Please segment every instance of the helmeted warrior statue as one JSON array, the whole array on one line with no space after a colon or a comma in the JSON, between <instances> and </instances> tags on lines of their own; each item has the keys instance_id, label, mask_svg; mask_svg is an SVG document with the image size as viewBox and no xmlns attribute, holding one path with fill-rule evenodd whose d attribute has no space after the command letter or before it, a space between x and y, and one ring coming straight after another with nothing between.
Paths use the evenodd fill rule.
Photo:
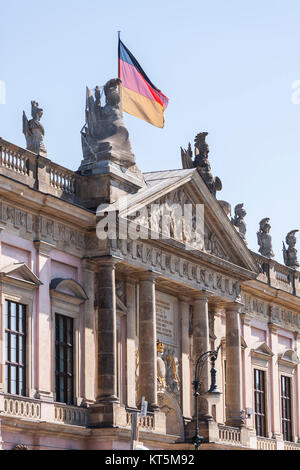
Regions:
<instances>
[{"instance_id":1,"label":"helmeted warrior statue","mask_svg":"<svg viewBox=\"0 0 300 470\"><path fill-rule=\"evenodd\" d=\"M123 121L123 115L118 87L121 82L119 78L109 80L104 87L104 93L106 102L104 106L101 106L101 88L96 86L94 96L91 90L87 87L86 118L86 123L81 132L82 140L83 155L84 159L82 163L82 167L86 163L106 161L115 162L126 168L131 167L135 165L135 158L132 150L128 132Z\"/></svg>"},{"instance_id":2,"label":"helmeted warrior statue","mask_svg":"<svg viewBox=\"0 0 300 470\"><path fill-rule=\"evenodd\" d=\"M261 220L260 224L260 228L257 234L258 243L260 248L259 247L259 252L264 256L268 258L273 258L274 256L273 250L272 247L272 238L270 234L271 225L269 224L270 220L269 218L265 218Z\"/></svg>"},{"instance_id":3,"label":"helmeted warrior statue","mask_svg":"<svg viewBox=\"0 0 300 470\"><path fill-rule=\"evenodd\" d=\"M236 227L238 231L240 236L247 245L246 236L246 224L244 218L247 214L244 208L244 204L242 203L235 206L235 215L233 219L232 217L231 223Z\"/></svg>"},{"instance_id":4,"label":"helmeted warrior statue","mask_svg":"<svg viewBox=\"0 0 300 470\"><path fill-rule=\"evenodd\" d=\"M297 249L295 248L296 242L296 238L295 234L300 230L292 230L287 234L286 239L286 243L289 247L287 249L284 242L283 243L283 253L284 261L285 265L295 269L299 268L299 264L297 256Z\"/></svg>"},{"instance_id":5,"label":"helmeted warrior statue","mask_svg":"<svg viewBox=\"0 0 300 470\"><path fill-rule=\"evenodd\" d=\"M209 147L205 140L208 133L206 132L200 132L195 138L195 158L193 161L193 153L190 143L187 150L181 149L182 163L184 169L191 168L197 168L202 178L210 191L215 197L216 191L220 191L222 189L222 185L221 181L218 177L214 177L211 172L211 166L208 157L209 151Z\"/></svg>"},{"instance_id":6,"label":"helmeted warrior statue","mask_svg":"<svg viewBox=\"0 0 300 470\"><path fill-rule=\"evenodd\" d=\"M29 122L24 111L23 114L23 132L25 136L27 145L27 149L35 153L47 157L47 152L44 143L44 128L40 122L40 120L43 115L43 109L39 107L38 103L34 101L31 101L31 107L32 105L31 114L32 118Z\"/></svg>"}]
</instances>

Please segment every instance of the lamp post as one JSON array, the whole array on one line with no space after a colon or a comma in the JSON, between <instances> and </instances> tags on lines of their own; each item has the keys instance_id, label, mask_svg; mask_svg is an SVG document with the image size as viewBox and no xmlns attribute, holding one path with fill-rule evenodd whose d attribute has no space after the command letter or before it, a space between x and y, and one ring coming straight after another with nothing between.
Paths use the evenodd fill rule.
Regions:
<instances>
[{"instance_id":1,"label":"lamp post","mask_svg":"<svg viewBox=\"0 0 300 470\"><path fill-rule=\"evenodd\" d=\"M198 401L200 394L200 389L201 385L200 378L200 374L203 366L206 360L211 359L211 368L210 372L211 376L211 384L209 389L206 393L211 394L220 395L221 393L218 389L216 382L216 374L215 363L217 359L219 350L221 346L221 343L216 350L212 351L208 351L200 355L196 361L195 372L194 380L192 384L194 389L195 405L196 420L195 421L195 435L193 438L193 442L196 450L198 450L200 445L203 441L203 437L199 436L199 426L198 407L199 409Z\"/></svg>"}]
</instances>

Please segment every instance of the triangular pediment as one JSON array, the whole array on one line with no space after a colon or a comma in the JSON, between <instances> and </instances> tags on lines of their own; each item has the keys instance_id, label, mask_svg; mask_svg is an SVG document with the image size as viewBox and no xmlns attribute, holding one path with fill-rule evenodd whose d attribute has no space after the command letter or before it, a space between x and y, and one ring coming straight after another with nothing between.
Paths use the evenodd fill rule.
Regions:
<instances>
[{"instance_id":1,"label":"triangular pediment","mask_svg":"<svg viewBox=\"0 0 300 470\"><path fill-rule=\"evenodd\" d=\"M151 238L160 239L151 235L163 236L164 244L175 240L184 251L185 247L191 252L196 251L209 256L213 264L215 258L240 267L253 273L253 278L258 274L258 268L253 256L226 214L222 206L210 192L195 168L187 170L177 170L165 172L156 172L145 175L147 186L136 193L122 198L114 204L107 206L106 211L115 210L125 220L131 224L135 224L150 230ZM169 210L169 225L165 231L162 221L162 213L167 214ZM201 218L201 206L204 210L202 228L198 223ZM191 223L186 223L186 215L189 216L192 209Z\"/></svg>"},{"instance_id":2,"label":"triangular pediment","mask_svg":"<svg viewBox=\"0 0 300 470\"><path fill-rule=\"evenodd\" d=\"M18 282L25 283L29 285L37 287L41 285L42 283L38 278L32 271L25 263L13 263L0 269L0 274L2 278L8 280Z\"/></svg>"},{"instance_id":3,"label":"triangular pediment","mask_svg":"<svg viewBox=\"0 0 300 470\"><path fill-rule=\"evenodd\" d=\"M272 351L268 345L264 342L255 342L252 346L252 347L251 351L252 355L261 356L266 356L270 358L274 355Z\"/></svg>"}]
</instances>

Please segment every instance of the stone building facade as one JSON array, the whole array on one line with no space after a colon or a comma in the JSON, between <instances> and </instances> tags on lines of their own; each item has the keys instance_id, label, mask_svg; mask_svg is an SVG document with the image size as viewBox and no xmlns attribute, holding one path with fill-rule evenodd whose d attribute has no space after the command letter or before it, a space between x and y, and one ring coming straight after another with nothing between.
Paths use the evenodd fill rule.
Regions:
<instances>
[{"instance_id":1,"label":"stone building facade","mask_svg":"<svg viewBox=\"0 0 300 470\"><path fill-rule=\"evenodd\" d=\"M228 216L227 205L215 197L222 182L211 175L203 133L196 138L194 162L192 149L182 150L183 169L142 174L135 163L128 145L122 154L123 124L118 121L118 129L113 138L103 137L96 151L87 129L83 136L84 159L78 171L74 172L52 162L44 152L36 153L0 139L0 446L3 450L24 446L29 449L130 449L132 417L144 397L148 403L148 413L141 421L139 439L150 449L193 449L195 410L192 385L196 360L203 353L220 347L216 363L218 386L222 393L217 401L207 393L210 383L210 363L205 362L201 372L201 391L199 413L200 434L204 437L203 449L300 449L300 275L297 270L248 249L244 235ZM204 207L203 244L195 245L187 232L178 232L172 204ZM151 210L161 205L171 207L169 218L171 229L168 236L120 237L120 226L126 222L145 230L149 218L156 219ZM117 238L101 237L99 226L106 216L117 213ZM151 225L152 234L161 232L161 224ZM131 164L126 164L125 152L130 152Z\"/></svg>"}]
</instances>

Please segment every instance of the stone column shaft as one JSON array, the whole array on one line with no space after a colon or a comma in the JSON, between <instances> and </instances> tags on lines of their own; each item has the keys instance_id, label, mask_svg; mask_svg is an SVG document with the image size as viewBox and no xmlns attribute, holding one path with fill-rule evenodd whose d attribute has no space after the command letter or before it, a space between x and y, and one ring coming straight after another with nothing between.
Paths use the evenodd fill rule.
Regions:
<instances>
[{"instance_id":1,"label":"stone column shaft","mask_svg":"<svg viewBox=\"0 0 300 470\"><path fill-rule=\"evenodd\" d=\"M135 408L136 406L136 349L135 345L136 331L136 286L134 281L126 281L126 294L128 314L127 315L127 342L126 346L127 350L127 403L128 407Z\"/></svg>"},{"instance_id":2,"label":"stone column shaft","mask_svg":"<svg viewBox=\"0 0 300 470\"><path fill-rule=\"evenodd\" d=\"M226 425L231 426L240 426L244 423L241 417L242 405L242 372L241 349L241 338L240 321L239 306L226 309Z\"/></svg>"},{"instance_id":3,"label":"stone column shaft","mask_svg":"<svg viewBox=\"0 0 300 470\"><path fill-rule=\"evenodd\" d=\"M244 364L244 385L243 389L244 399L244 403L246 408L252 408L254 411L253 396L253 389L254 379L252 370L251 351L251 339L252 341L251 332L251 318L244 314L242 315L243 331L243 337L248 347L245 349L244 354L245 363ZM254 413L253 413L251 418L247 420L247 424L249 428L255 428Z\"/></svg>"},{"instance_id":4,"label":"stone column shaft","mask_svg":"<svg viewBox=\"0 0 300 470\"><path fill-rule=\"evenodd\" d=\"M95 400L95 385L96 379L95 374L96 368L95 345L95 311L94 307L95 303L95 268L90 262L83 262L83 268L82 272L83 280L83 286L88 298L85 302L83 307L84 311L84 400L88 403L93 403Z\"/></svg>"},{"instance_id":5,"label":"stone column shaft","mask_svg":"<svg viewBox=\"0 0 300 470\"><path fill-rule=\"evenodd\" d=\"M97 394L96 398L97 402L103 402L107 403L118 402L117 391L117 336L116 313L115 271L115 260L110 260L99 266L97 276L97 307L98 311L97 340L98 344L97 361Z\"/></svg>"},{"instance_id":6,"label":"stone column shaft","mask_svg":"<svg viewBox=\"0 0 300 470\"><path fill-rule=\"evenodd\" d=\"M271 414L272 418L271 429L271 435L280 440L282 439L281 426L281 407L279 406L280 402L280 389L281 385L279 379L279 372L277 356L278 350L278 328L274 325L269 324L270 334L270 347L274 354L271 361L271 378L272 376L271 385Z\"/></svg>"},{"instance_id":7,"label":"stone column shaft","mask_svg":"<svg viewBox=\"0 0 300 470\"><path fill-rule=\"evenodd\" d=\"M158 409L157 396L157 355L156 322L155 282L155 275L152 273L147 273L140 279L139 300L140 309L139 316L139 401L144 397L148 402L149 408L153 410Z\"/></svg>"},{"instance_id":8,"label":"stone column shaft","mask_svg":"<svg viewBox=\"0 0 300 470\"><path fill-rule=\"evenodd\" d=\"M208 303L208 299L206 298L196 299L194 302L193 332L193 344L194 354L193 363L194 361L193 377L194 377L196 361L200 355L210 350L209 335ZM209 388L209 361L205 360L200 374L201 388L200 392L202 394L207 392ZM211 420L210 407L207 399L201 396L199 397L199 418L203 421Z\"/></svg>"},{"instance_id":9,"label":"stone column shaft","mask_svg":"<svg viewBox=\"0 0 300 470\"><path fill-rule=\"evenodd\" d=\"M190 317L189 304L188 299L180 299L180 304L179 306L181 314L181 353L182 385L181 389L182 397L182 412L184 418L191 418L191 385L190 362L190 355L189 332L189 315Z\"/></svg>"}]
</instances>

